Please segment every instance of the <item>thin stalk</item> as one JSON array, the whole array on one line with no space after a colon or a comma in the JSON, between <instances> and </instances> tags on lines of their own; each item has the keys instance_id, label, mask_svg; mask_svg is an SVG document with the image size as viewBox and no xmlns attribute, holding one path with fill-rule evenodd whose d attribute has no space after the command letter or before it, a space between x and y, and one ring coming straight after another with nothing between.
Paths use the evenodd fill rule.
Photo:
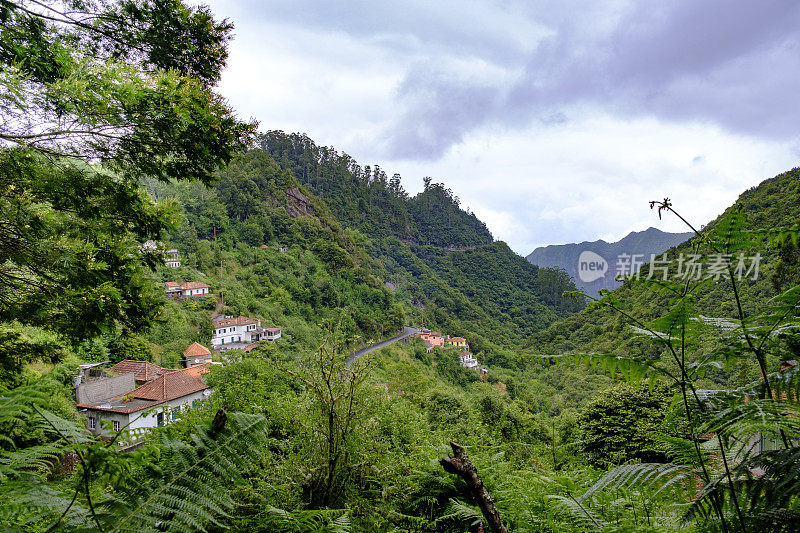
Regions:
<instances>
[{"instance_id":1,"label":"thin stalk","mask_svg":"<svg viewBox=\"0 0 800 533\"><path fill-rule=\"evenodd\" d=\"M769 382L768 373L766 363L766 358L759 348L755 346L746 328L746 324L739 294L732 267L728 264L728 270L729 278L731 282L737 307L738 313L743 335L748 346L755 356L761 373L765 389L765 398L771 400L778 400L773 395L771 386ZM790 446L789 441L782 428L780 433L784 446L788 449Z\"/></svg>"},{"instance_id":2,"label":"thin stalk","mask_svg":"<svg viewBox=\"0 0 800 533\"><path fill-rule=\"evenodd\" d=\"M730 475L730 471L723 443L720 435L717 432L717 439L718 441L727 479L731 494L732 500L734 504L741 526L743 532L747 532L745 521L738 501L738 497Z\"/></svg>"}]
</instances>

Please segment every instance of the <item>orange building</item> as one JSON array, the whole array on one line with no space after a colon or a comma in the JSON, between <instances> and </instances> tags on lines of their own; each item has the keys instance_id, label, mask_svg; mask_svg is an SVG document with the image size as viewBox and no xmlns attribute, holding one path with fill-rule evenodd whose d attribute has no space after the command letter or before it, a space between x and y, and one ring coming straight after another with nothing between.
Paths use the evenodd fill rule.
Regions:
<instances>
[{"instance_id":1,"label":"orange building","mask_svg":"<svg viewBox=\"0 0 800 533\"><path fill-rule=\"evenodd\" d=\"M421 333L420 336L421 339L428 342L432 347L439 346L444 346L444 339L441 333L436 331L433 331L428 333Z\"/></svg>"}]
</instances>

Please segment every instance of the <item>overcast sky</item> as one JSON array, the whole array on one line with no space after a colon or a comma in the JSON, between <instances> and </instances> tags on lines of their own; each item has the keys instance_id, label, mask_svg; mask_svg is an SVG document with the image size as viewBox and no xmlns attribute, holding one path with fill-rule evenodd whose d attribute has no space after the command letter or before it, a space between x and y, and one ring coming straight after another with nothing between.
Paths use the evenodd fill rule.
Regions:
<instances>
[{"instance_id":1,"label":"overcast sky","mask_svg":"<svg viewBox=\"0 0 800 533\"><path fill-rule=\"evenodd\" d=\"M400 172L406 191L418 193L427 174L444 183L487 224L493 235L524 256L537 246L597 239L618 240L630 231L655 226L667 231L685 231L672 220L659 221L646 202L668 196L691 221L702 225L717 215L745 189L796 165L800 154L800 2L771 0L574 1L570 0L433 2L216 0L208 3L217 17L228 18L237 26L220 89L242 118L257 118L261 128L306 133L317 142L348 153L362 164L379 164L389 175Z\"/></svg>"}]
</instances>

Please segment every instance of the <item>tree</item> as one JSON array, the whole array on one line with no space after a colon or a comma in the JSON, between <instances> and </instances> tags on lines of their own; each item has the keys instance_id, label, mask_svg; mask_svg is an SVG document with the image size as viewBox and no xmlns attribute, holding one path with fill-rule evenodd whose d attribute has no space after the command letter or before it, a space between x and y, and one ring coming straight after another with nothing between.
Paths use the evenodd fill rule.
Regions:
<instances>
[{"instance_id":1,"label":"tree","mask_svg":"<svg viewBox=\"0 0 800 533\"><path fill-rule=\"evenodd\" d=\"M338 325L329 319L325 324L325 339L318 351L296 368L285 365L279 367L282 371L301 382L310 396L312 408L309 423L317 455L318 464L314 471L308 487L312 507L328 507L343 500L349 479L354 474L351 462L358 457L359 429L365 409L366 381L371 369L370 365L362 359L348 364L343 349L347 346Z\"/></svg>"},{"instance_id":2,"label":"tree","mask_svg":"<svg viewBox=\"0 0 800 533\"><path fill-rule=\"evenodd\" d=\"M582 433L583 450L589 454L593 463L602 467L618 464L634 458L646 462L663 462L668 460L657 436L663 432L662 424L665 412L669 406L671 395L667 387L659 384L651 392L648 388L648 383L637 386L622 384L599 393L580 413L579 423Z\"/></svg>"},{"instance_id":3,"label":"tree","mask_svg":"<svg viewBox=\"0 0 800 533\"><path fill-rule=\"evenodd\" d=\"M76 341L121 326L136 332L153 321L161 297L145 278L141 263L154 266L161 260L157 254L140 254L137 244L175 227L176 213L171 203L156 204L139 186L142 178L212 181L214 172L246 145L255 125L239 122L213 87L226 60L226 45L232 26L227 21L215 22L206 8L188 8L179 1L120 0L93 3L44 1L0 2L0 59L2 63L0 105L0 258L0 320L15 320L52 329Z\"/></svg>"}]
</instances>

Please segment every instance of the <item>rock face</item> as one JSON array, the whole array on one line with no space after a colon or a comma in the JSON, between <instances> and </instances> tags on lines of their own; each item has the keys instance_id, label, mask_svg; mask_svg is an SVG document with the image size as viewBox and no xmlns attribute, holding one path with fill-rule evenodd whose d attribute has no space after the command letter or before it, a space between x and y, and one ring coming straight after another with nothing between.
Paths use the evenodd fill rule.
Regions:
<instances>
[{"instance_id":1,"label":"rock face","mask_svg":"<svg viewBox=\"0 0 800 533\"><path fill-rule=\"evenodd\" d=\"M292 187L286 190L287 212L292 219L302 215L312 215L314 212L313 208L308 197L306 196L297 189Z\"/></svg>"},{"instance_id":2,"label":"rock face","mask_svg":"<svg viewBox=\"0 0 800 533\"><path fill-rule=\"evenodd\" d=\"M622 284L616 280L617 274L626 269L629 262L649 263L652 254L658 255L692 237L693 233L667 233L652 227L642 232L632 232L618 242L610 243L601 240L576 244L552 245L535 249L526 259L533 264L542 267L555 267L564 269L572 278L578 288L590 295L596 295L599 289L615 289Z\"/></svg>"}]
</instances>

